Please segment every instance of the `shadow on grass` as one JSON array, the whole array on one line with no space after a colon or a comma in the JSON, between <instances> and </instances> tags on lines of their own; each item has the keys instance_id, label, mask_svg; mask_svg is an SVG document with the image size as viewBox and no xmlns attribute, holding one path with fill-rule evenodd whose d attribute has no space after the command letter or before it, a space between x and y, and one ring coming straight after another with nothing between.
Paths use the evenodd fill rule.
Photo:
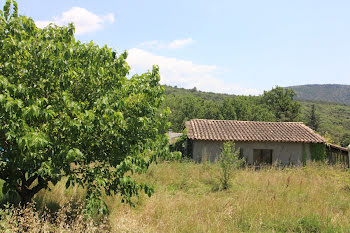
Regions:
<instances>
[{"instance_id":1,"label":"shadow on grass","mask_svg":"<svg viewBox=\"0 0 350 233\"><path fill-rule=\"evenodd\" d=\"M58 216L59 213L63 210L66 216L66 221L69 222L74 221L74 220L81 212L84 207L83 202L77 197L72 197L67 203L61 204L57 201L53 200L47 200L42 196L38 196L34 198L35 208L41 216L46 215L46 216L50 216L50 219L55 220Z\"/></svg>"}]
</instances>

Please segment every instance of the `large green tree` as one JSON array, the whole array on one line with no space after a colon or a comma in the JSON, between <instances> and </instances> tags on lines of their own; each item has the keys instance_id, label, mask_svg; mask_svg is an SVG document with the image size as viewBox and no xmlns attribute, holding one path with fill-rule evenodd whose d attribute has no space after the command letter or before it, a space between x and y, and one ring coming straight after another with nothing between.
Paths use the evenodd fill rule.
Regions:
<instances>
[{"instance_id":1,"label":"large green tree","mask_svg":"<svg viewBox=\"0 0 350 233\"><path fill-rule=\"evenodd\" d=\"M262 98L263 103L267 105L271 112L274 114L277 121L285 122L288 121L295 121L299 120L300 116L300 110L301 106L294 98L296 95L295 91L291 89L286 89L278 86L269 91L264 91Z\"/></svg>"},{"instance_id":2,"label":"large green tree","mask_svg":"<svg viewBox=\"0 0 350 233\"><path fill-rule=\"evenodd\" d=\"M131 197L143 190L150 195L153 189L146 184L140 183L133 179L129 174L144 172L156 157L167 153L166 120L167 110L159 111L164 98L163 89L159 84L160 77L157 66L150 72L127 79L129 67L125 61L127 56L126 52L118 56L115 51L106 46L100 47L91 42L87 44L74 40L74 26L62 27L51 25L43 29L37 28L31 18L18 15L16 2L7 1L0 16L0 179L4 180L3 192L17 192L23 202L29 202L39 190L47 188L50 183L55 184L63 178L67 178L66 187L77 184L87 188L88 207L99 207L102 203L100 197L104 191L108 195L120 193L124 201L131 203Z\"/></svg>"}]
</instances>

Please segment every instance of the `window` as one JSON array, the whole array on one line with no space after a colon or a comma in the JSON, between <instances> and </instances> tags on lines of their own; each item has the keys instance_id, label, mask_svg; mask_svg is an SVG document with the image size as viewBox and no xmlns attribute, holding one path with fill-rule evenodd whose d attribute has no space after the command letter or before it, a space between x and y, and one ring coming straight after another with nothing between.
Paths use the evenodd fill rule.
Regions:
<instances>
[{"instance_id":1,"label":"window","mask_svg":"<svg viewBox=\"0 0 350 233\"><path fill-rule=\"evenodd\" d=\"M253 152L253 162L255 165L266 164L272 164L272 154L273 150L267 149L254 149Z\"/></svg>"}]
</instances>

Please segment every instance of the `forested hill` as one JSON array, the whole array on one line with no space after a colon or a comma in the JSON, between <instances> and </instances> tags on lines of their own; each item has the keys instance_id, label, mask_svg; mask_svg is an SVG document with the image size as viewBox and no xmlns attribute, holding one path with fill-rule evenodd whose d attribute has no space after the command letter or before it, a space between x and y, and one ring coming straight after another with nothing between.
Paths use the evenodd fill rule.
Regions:
<instances>
[{"instance_id":1,"label":"forested hill","mask_svg":"<svg viewBox=\"0 0 350 233\"><path fill-rule=\"evenodd\" d=\"M287 87L296 91L297 95L296 99L303 100L319 101L339 103L342 104L350 105L350 85L330 84L308 84L310 85L289 86L291 87Z\"/></svg>"},{"instance_id":2,"label":"forested hill","mask_svg":"<svg viewBox=\"0 0 350 233\"><path fill-rule=\"evenodd\" d=\"M196 118L209 119L239 120L256 121L301 121L310 126L310 117L312 106L314 106L316 117L318 120L318 126L316 130L322 135L329 139L330 142L344 146L350 145L350 106L333 103L305 101L290 101L289 94L281 93L282 88L277 88L260 96L244 96L202 92L195 89L186 89L168 86L164 86L166 95L164 107L169 107L172 113L170 114L169 119L173 131L180 132L183 130L185 121Z\"/></svg>"}]
</instances>

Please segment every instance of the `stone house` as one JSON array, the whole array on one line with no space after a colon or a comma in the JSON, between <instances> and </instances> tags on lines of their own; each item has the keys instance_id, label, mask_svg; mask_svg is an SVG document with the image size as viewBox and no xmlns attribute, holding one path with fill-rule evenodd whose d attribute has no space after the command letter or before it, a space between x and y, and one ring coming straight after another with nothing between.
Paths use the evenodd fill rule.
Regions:
<instances>
[{"instance_id":1,"label":"stone house","mask_svg":"<svg viewBox=\"0 0 350 233\"><path fill-rule=\"evenodd\" d=\"M205 160L215 162L220 154L223 147L223 143L229 141L235 142L236 148L240 147L240 154L245 157L247 163L251 165L270 164L276 162L283 165L301 165L303 161L311 160L311 152L310 147L314 144L325 144L326 140L301 122L259 122L251 121L219 120L193 119L184 123L187 130L187 136L189 140L190 150L194 161L199 162Z\"/></svg>"}]
</instances>

